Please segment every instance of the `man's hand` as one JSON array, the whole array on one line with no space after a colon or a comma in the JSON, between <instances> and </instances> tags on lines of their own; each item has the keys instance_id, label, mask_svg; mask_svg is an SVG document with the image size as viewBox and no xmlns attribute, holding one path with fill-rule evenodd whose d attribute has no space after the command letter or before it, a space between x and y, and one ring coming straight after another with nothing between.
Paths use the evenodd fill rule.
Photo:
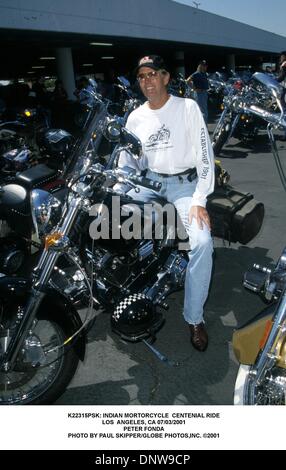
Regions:
<instances>
[{"instance_id":1,"label":"man's hand","mask_svg":"<svg viewBox=\"0 0 286 470\"><path fill-rule=\"evenodd\" d=\"M191 225L193 217L197 220L198 225L201 230L203 229L203 222L207 225L209 229L211 229L210 220L207 210L203 207L201 206L192 206L189 212L189 221Z\"/></svg>"}]
</instances>

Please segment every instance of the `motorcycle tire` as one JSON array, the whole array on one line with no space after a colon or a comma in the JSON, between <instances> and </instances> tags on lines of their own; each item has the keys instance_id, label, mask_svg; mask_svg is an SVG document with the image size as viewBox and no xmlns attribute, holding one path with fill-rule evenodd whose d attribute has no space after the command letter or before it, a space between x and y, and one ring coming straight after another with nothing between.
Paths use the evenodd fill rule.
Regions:
<instances>
[{"instance_id":1,"label":"motorcycle tire","mask_svg":"<svg viewBox=\"0 0 286 470\"><path fill-rule=\"evenodd\" d=\"M286 397L283 385L286 380L286 370L275 366L268 373L260 386L254 388L254 393L250 395L247 392L250 379L250 374L251 366L247 365L241 364L239 368L236 380L234 394L234 405L286 405Z\"/></svg>"},{"instance_id":2,"label":"motorcycle tire","mask_svg":"<svg viewBox=\"0 0 286 470\"><path fill-rule=\"evenodd\" d=\"M213 151L215 156L219 156L220 152L221 152L222 148L227 141L230 133L231 127L229 124L229 128L223 128L214 136L213 137L212 145L213 147Z\"/></svg>"},{"instance_id":3,"label":"motorcycle tire","mask_svg":"<svg viewBox=\"0 0 286 470\"><path fill-rule=\"evenodd\" d=\"M44 311L39 311L35 320L33 330L22 347L13 369L8 372L0 371L0 405L6 405L11 404L15 405L19 404L40 405L54 403L63 393L73 377L76 371L79 359L73 348L70 344L63 346L64 341L70 336L61 318L56 316L56 314L49 315ZM5 329L0 332L0 340L5 342ZM60 346L59 350L56 346Z\"/></svg>"}]
</instances>

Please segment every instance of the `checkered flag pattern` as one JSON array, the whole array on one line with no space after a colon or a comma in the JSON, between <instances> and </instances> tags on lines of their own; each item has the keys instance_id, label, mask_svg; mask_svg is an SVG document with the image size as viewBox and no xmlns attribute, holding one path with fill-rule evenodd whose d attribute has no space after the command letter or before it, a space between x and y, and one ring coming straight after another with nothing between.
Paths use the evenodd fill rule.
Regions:
<instances>
[{"instance_id":1,"label":"checkered flag pattern","mask_svg":"<svg viewBox=\"0 0 286 470\"><path fill-rule=\"evenodd\" d=\"M124 311L124 310L135 302L139 300L146 299L146 296L143 294L139 293L137 294L133 294L127 297L119 303L115 310L114 311L112 317L115 321L118 321L120 319L121 315Z\"/></svg>"}]
</instances>

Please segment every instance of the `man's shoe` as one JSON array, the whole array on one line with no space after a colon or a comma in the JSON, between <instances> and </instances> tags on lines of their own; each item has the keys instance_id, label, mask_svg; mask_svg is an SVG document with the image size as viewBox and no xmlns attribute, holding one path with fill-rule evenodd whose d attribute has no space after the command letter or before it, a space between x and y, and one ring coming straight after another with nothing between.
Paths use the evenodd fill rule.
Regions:
<instances>
[{"instance_id":1,"label":"man's shoe","mask_svg":"<svg viewBox=\"0 0 286 470\"><path fill-rule=\"evenodd\" d=\"M194 348L201 352L205 351L207 349L208 343L208 339L207 330L206 332L205 326L203 322L199 324L195 325L189 324L191 342Z\"/></svg>"}]
</instances>

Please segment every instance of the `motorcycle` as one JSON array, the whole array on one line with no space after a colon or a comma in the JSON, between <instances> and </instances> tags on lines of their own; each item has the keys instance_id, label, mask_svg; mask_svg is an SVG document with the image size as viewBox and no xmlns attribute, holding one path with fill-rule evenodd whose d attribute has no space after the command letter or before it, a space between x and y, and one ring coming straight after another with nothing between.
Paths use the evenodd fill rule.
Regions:
<instances>
[{"instance_id":1,"label":"motorcycle","mask_svg":"<svg viewBox=\"0 0 286 470\"><path fill-rule=\"evenodd\" d=\"M39 188L52 192L62 193L65 186L65 180L73 165L77 154L81 146L82 141L85 142L85 131L91 121L94 111L94 106L86 106L81 118L82 127L80 136L76 139L63 129L47 129L38 140L42 156L34 161L21 161L21 167L19 167L18 157L25 156L27 149L16 149L4 155L1 159L6 163L2 168L2 176L0 190L0 272L11 275L16 273L24 267L31 253L38 250L40 246L34 235L30 205L30 194L33 189ZM98 96L90 90L89 94L95 102ZM92 138L89 145L92 152ZM28 169L21 171L27 165Z\"/></svg>"},{"instance_id":2,"label":"motorcycle","mask_svg":"<svg viewBox=\"0 0 286 470\"><path fill-rule=\"evenodd\" d=\"M233 346L235 354L240 363L235 385L234 398L234 404L239 405L286 405L286 330L285 326L286 316L286 247L272 272L268 267L256 265L244 275L244 287L261 295L266 302L271 304L261 312L247 325L236 331L233 336Z\"/></svg>"},{"instance_id":3,"label":"motorcycle","mask_svg":"<svg viewBox=\"0 0 286 470\"><path fill-rule=\"evenodd\" d=\"M74 103L74 106L70 108L70 113L73 118L73 134L62 129L55 128L51 128L50 123L50 112L41 106L27 107L17 107L13 115L15 120L8 120L0 123L0 183L12 182L17 174L26 170L38 164L45 164L60 171L64 172L71 148L80 133L84 132L96 98L96 86L94 80L89 79L89 88L81 91L82 95L81 99L81 103Z\"/></svg>"},{"instance_id":4,"label":"motorcycle","mask_svg":"<svg viewBox=\"0 0 286 470\"><path fill-rule=\"evenodd\" d=\"M69 156L70 151L75 140L71 134L62 129L47 129L37 135L37 149L29 147L22 143L20 147L11 149L0 156L0 182L2 185L16 181L19 174L39 164L43 165L44 164L59 171L64 171L64 168Z\"/></svg>"},{"instance_id":5,"label":"motorcycle","mask_svg":"<svg viewBox=\"0 0 286 470\"><path fill-rule=\"evenodd\" d=\"M39 132L50 127L49 117L43 108L34 106L35 107L20 107L11 115L14 119L3 120L0 124L0 155L1 155L15 148L24 148L26 147L37 151L37 136Z\"/></svg>"},{"instance_id":6,"label":"motorcycle","mask_svg":"<svg viewBox=\"0 0 286 470\"><path fill-rule=\"evenodd\" d=\"M120 90L120 96L117 103L110 103L109 108L109 112L110 114L114 106L116 106L115 112L112 114L120 116L122 125L125 125L128 117L130 113L142 104L142 100L137 97L135 92L132 90L131 85L129 81L126 77L122 76L118 76L117 79L119 83L114 85Z\"/></svg>"},{"instance_id":7,"label":"motorcycle","mask_svg":"<svg viewBox=\"0 0 286 470\"><path fill-rule=\"evenodd\" d=\"M101 308L111 312L111 329L125 340L132 342L143 341L159 359L169 362L151 343L164 322L162 310L168 308L165 299L171 293L183 287L188 257L186 252L178 249L178 238L172 235L155 207L151 214L145 212L143 203L136 202L137 213L151 237L144 238L141 224L135 237L124 237L117 231L130 222L130 196L116 188L117 182L134 189L143 186L156 190L160 189L160 184L126 169L116 168L121 151L131 152L138 160L141 156L141 142L122 126L119 120L108 115L108 106L99 99L97 110L74 157L74 164L68 175L68 183L62 202L53 195L42 190L33 190L31 196L31 211L36 234L43 244L43 249L30 279L4 276L0 279L0 404L46 404L55 401L63 392L74 375L79 361L84 359L86 332L94 317L94 310ZM97 153L103 135L117 144L106 167L97 161ZM77 305L86 306L86 312L82 320L76 308ZM103 228L104 237L96 237L98 227ZM226 174L220 173L220 185L226 182Z\"/></svg>"},{"instance_id":8,"label":"motorcycle","mask_svg":"<svg viewBox=\"0 0 286 470\"><path fill-rule=\"evenodd\" d=\"M120 181L135 187L139 184L154 189L159 189L159 184L148 179L119 169L105 170L101 164L92 162L92 155L84 153L77 161L63 207L52 195L39 190L32 193L32 213L37 233L45 238L45 248L34 271L31 280L4 277L0 279L1 301L1 360L0 403L5 404L27 403L40 404L52 402L61 394L75 373L78 360L84 358L84 330L89 322L93 305L113 309L112 328L125 339L136 341L150 337L162 326L163 316L154 306L164 306L163 300L168 294L182 285L187 262L186 255L177 251L175 246L170 246L165 238L161 240L123 239L98 241L95 246L90 241L87 228L90 223L89 211L94 203L103 199L107 203L111 194L117 194L112 190L113 183ZM61 262L62 256L75 266L81 276L81 297L87 297L88 317L82 322L72 301L71 288L69 298L58 290L57 275L66 279ZM141 144L135 137L123 128L119 130L117 123L107 122L105 110L103 105L95 116L92 129L99 128L113 140L117 130L121 145L117 152L132 150L133 155L140 156ZM78 295L78 282L74 280L74 289ZM152 217L150 222L153 227Z\"/></svg>"},{"instance_id":9,"label":"motorcycle","mask_svg":"<svg viewBox=\"0 0 286 470\"><path fill-rule=\"evenodd\" d=\"M243 84L242 80L236 80L232 85L227 95L224 97L222 106L223 110L212 136L212 143L215 156L219 155L223 147L229 140L233 136L243 141L253 140L261 128L265 128L265 121L260 116L248 111L247 107L243 109L239 104L243 101L251 102L254 105L266 108L274 112L276 104L275 99L269 93L267 88L262 92L255 86L257 82L257 76L255 72L247 84Z\"/></svg>"},{"instance_id":10,"label":"motorcycle","mask_svg":"<svg viewBox=\"0 0 286 470\"><path fill-rule=\"evenodd\" d=\"M286 405L286 249L285 247L273 271L266 267L255 264L252 269L244 275L244 286L252 291L259 294L269 305L245 325L236 330L233 335L233 347L236 357L240 364L236 380L234 394L234 404L247 405ZM241 108L258 115L268 123L267 129L275 161L284 190L286 191L286 178L277 148L273 133L274 128L286 129L286 121L283 111L282 101L283 91L281 86L269 76L258 72L254 77L257 82L256 86L262 93L268 91L276 102L280 113L275 113L270 109L263 109L249 102L241 102Z\"/></svg>"},{"instance_id":11,"label":"motorcycle","mask_svg":"<svg viewBox=\"0 0 286 470\"><path fill-rule=\"evenodd\" d=\"M193 90L191 86L187 80L185 79L181 73L178 73L176 77L175 77L171 80L169 85L168 88L169 93L175 96L180 97L189 98L193 98Z\"/></svg>"},{"instance_id":12,"label":"motorcycle","mask_svg":"<svg viewBox=\"0 0 286 470\"><path fill-rule=\"evenodd\" d=\"M209 85L208 94L208 104L214 111L218 112L221 108L223 102L224 96L228 94L228 90L232 85L228 84L224 76L220 72L216 72L208 75L208 81Z\"/></svg>"},{"instance_id":13,"label":"motorcycle","mask_svg":"<svg viewBox=\"0 0 286 470\"><path fill-rule=\"evenodd\" d=\"M19 171L25 168L25 161L17 161L19 156L25 155L24 150L20 150L8 152L9 156L13 157L12 161L8 160L8 155L4 156L8 163L2 168L2 179L0 189L0 272L7 274L14 274L20 270L25 264L32 251L35 252L39 245L37 241L33 239L32 223L29 200L29 195L33 189L38 188L53 192L57 191L61 191L65 183L64 179L65 175L64 169L72 152L72 149L75 144L72 136L68 133L60 129L50 129L45 134L42 144L42 148L45 148L46 159L42 158L43 163L37 160L34 165L23 171Z\"/></svg>"}]
</instances>

